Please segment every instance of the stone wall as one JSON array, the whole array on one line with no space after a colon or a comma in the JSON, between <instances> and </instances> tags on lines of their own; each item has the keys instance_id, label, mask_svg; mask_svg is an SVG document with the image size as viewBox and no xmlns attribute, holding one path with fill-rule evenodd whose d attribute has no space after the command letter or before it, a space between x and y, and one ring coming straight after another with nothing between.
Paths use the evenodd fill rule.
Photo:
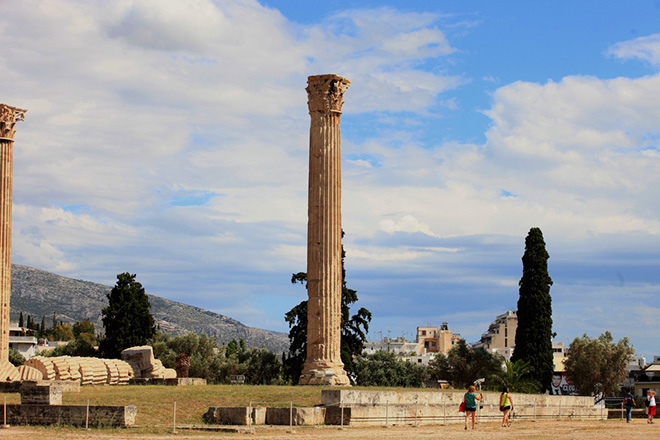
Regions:
<instances>
[{"instance_id":1,"label":"stone wall","mask_svg":"<svg viewBox=\"0 0 660 440\"><path fill-rule=\"evenodd\" d=\"M240 425L265 423L271 425L321 425L368 426L417 425L463 423L466 415L458 411L464 392L371 391L348 389L322 390L322 406L307 408L254 408L242 407L234 408L212 407L204 416L205 422L213 424ZM511 397L514 405L512 416L513 420L520 419L534 420L568 418L581 419L604 419L609 416L603 405L594 406L593 398L582 396L560 396L519 394L513 393ZM499 393L484 393L477 412L477 417L480 422L499 422L503 416L499 409Z\"/></svg>"},{"instance_id":2,"label":"stone wall","mask_svg":"<svg viewBox=\"0 0 660 440\"><path fill-rule=\"evenodd\" d=\"M322 390L322 404L329 408L326 424L336 424L341 417L339 412L330 408L344 408L344 425L377 425L381 426L407 424L411 425L460 423L464 422L464 413L459 413L458 408L463 399L464 392L430 392L370 391L350 389ZM520 394L512 393L511 396L514 406L512 414L513 419L543 419L554 418L603 419L608 417L603 405L594 406L593 397L579 396L560 396ZM499 393L484 393L476 415L480 421L500 421L502 416L499 410Z\"/></svg>"},{"instance_id":3,"label":"stone wall","mask_svg":"<svg viewBox=\"0 0 660 440\"><path fill-rule=\"evenodd\" d=\"M30 405L6 404L8 425L51 425L55 424L79 426L86 426L86 420L89 427L126 427L134 425L137 411L136 406L90 406L88 415L86 406L72 405ZM0 404L0 420L4 420L4 407Z\"/></svg>"}]
</instances>

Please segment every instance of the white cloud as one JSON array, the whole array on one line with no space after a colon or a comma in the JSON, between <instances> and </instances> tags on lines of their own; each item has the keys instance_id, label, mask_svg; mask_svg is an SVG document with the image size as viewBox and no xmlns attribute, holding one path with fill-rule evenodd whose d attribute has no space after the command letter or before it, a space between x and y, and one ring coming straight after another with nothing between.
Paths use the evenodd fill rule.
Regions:
<instances>
[{"instance_id":1,"label":"white cloud","mask_svg":"<svg viewBox=\"0 0 660 440\"><path fill-rule=\"evenodd\" d=\"M652 35L644 36L631 40L618 43L609 48L608 51L610 55L625 59L640 59L648 62L655 66L660 66L660 34L654 34Z\"/></svg>"}]
</instances>

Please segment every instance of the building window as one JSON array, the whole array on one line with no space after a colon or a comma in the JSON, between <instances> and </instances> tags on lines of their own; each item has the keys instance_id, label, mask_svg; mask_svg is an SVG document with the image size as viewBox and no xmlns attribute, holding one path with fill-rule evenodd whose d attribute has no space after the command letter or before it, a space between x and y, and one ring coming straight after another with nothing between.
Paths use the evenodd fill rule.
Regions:
<instances>
[{"instance_id":1,"label":"building window","mask_svg":"<svg viewBox=\"0 0 660 440\"><path fill-rule=\"evenodd\" d=\"M508 337L508 328L505 328L505 337Z\"/></svg>"},{"instance_id":2,"label":"building window","mask_svg":"<svg viewBox=\"0 0 660 440\"><path fill-rule=\"evenodd\" d=\"M436 346L436 342L434 341L431 343L432 347L435 347Z\"/></svg>"},{"instance_id":3,"label":"building window","mask_svg":"<svg viewBox=\"0 0 660 440\"><path fill-rule=\"evenodd\" d=\"M424 343L424 348L428 349L429 347L429 343L430 342L426 341Z\"/></svg>"},{"instance_id":4,"label":"building window","mask_svg":"<svg viewBox=\"0 0 660 440\"><path fill-rule=\"evenodd\" d=\"M508 347L508 339L505 338L504 343L505 347Z\"/></svg>"},{"instance_id":5,"label":"building window","mask_svg":"<svg viewBox=\"0 0 660 440\"><path fill-rule=\"evenodd\" d=\"M426 335L426 331L425 330L421 330L421 335L424 336Z\"/></svg>"}]
</instances>

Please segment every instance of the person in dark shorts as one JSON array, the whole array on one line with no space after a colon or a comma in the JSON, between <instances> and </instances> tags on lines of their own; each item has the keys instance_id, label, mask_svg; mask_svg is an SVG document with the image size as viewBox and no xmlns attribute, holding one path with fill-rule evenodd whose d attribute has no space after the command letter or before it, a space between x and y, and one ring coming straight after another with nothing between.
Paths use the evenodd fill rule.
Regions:
<instances>
[{"instance_id":1,"label":"person in dark shorts","mask_svg":"<svg viewBox=\"0 0 660 440\"><path fill-rule=\"evenodd\" d=\"M501 395L500 396L500 409L503 413L502 427L509 427L511 423L510 424L509 418L509 414L513 407L512 400L507 387L504 387Z\"/></svg>"},{"instance_id":2,"label":"person in dark shorts","mask_svg":"<svg viewBox=\"0 0 660 440\"><path fill-rule=\"evenodd\" d=\"M475 429L475 424L476 406L476 401L482 399L482 393L477 397L475 392L475 388L473 385L469 387L468 392L464 395L465 409L465 430L469 429L468 428L468 419L471 414L472 420L472 429Z\"/></svg>"}]
</instances>

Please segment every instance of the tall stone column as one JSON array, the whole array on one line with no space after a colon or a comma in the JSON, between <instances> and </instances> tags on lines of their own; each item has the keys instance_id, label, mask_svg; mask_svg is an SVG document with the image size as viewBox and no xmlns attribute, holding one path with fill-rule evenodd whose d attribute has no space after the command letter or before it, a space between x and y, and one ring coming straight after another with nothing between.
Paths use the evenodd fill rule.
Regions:
<instances>
[{"instance_id":1,"label":"tall stone column","mask_svg":"<svg viewBox=\"0 0 660 440\"><path fill-rule=\"evenodd\" d=\"M16 123L23 120L26 110L19 109L5 104L0 104L0 228L0 352L0 360L7 360L9 352L9 332L10 310L11 278L11 249L12 227L12 192L13 170L13 145Z\"/></svg>"},{"instance_id":2,"label":"tall stone column","mask_svg":"<svg viewBox=\"0 0 660 440\"><path fill-rule=\"evenodd\" d=\"M336 74L309 76L307 89L309 110L311 119L310 134L307 265L308 312L307 335L307 354L299 384L310 384L350 385L349 380L344 370L340 352L342 272L341 267L341 172L340 123L343 95L351 82Z\"/></svg>"}]
</instances>

